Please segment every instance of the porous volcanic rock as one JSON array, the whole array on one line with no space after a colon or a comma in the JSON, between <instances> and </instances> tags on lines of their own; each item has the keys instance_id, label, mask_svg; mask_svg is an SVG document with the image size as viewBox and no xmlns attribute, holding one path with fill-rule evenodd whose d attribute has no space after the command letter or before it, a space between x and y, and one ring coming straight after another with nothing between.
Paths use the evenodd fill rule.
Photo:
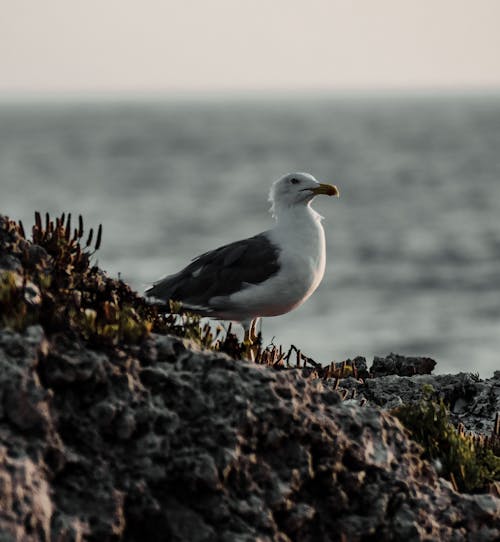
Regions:
<instances>
[{"instance_id":1,"label":"porous volcanic rock","mask_svg":"<svg viewBox=\"0 0 500 542\"><path fill-rule=\"evenodd\" d=\"M340 395L317 379L305 378L300 370L277 371L209 351L201 351L182 339L156 335L139 346L91 350L77 338L63 334L46 337L39 326L31 326L23 333L0 330L0 541L143 541L252 541L485 540L500 539L500 500L491 495L457 494L420 455L421 451L397 420L379 408L341 400Z\"/></svg>"},{"instance_id":2,"label":"porous volcanic rock","mask_svg":"<svg viewBox=\"0 0 500 542\"><path fill-rule=\"evenodd\" d=\"M370 371L373 376L376 377L396 374L400 376L412 376L418 374L430 374L436 365L436 361L427 357L408 357L392 353L383 358L375 355Z\"/></svg>"},{"instance_id":3,"label":"porous volcanic rock","mask_svg":"<svg viewBox=\"0 0 500 542\"><path fill-rule=\"evenodd\" d=\"M413 376L400 376L396 374L390 374L374 378L356 379L351 377L335 382L331 378L326 384L348 390L348 397L355 397L357 401L366 400L369 404L379 406L387 410L406 404L417 402L422 398L424 388L431 386L435 393L436 398L442 398L450 408L451 419L455 424L462 423L467 430L479 434L489 435L493 431L496 416L500 411L500 371L495 371L492 377L483 380L470 373L432 375L428 374L417 374Z\"/></svg>"}]
</instances>

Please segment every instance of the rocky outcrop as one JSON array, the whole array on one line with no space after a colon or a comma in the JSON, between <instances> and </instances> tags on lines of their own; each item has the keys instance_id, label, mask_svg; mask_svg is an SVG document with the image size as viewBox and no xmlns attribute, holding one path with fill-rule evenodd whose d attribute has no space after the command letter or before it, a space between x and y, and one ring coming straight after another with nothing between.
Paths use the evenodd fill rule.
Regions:
<instances>
[{"instance_id":1,"label":"rocky outcrop","mask_svg":"<svg viewBox=\"0 0 500 542\"><path fill-rule=\"evenodd\" d=\"M92 263L91 252L100 245L101 227L92 246L92 230L84 236L82 218L73 230L70 215L52 220L36 215L32 242L26 239L22 226L0 216L0 541L104 542L109 541L247 541L500 540L500 500L491 494L472 495L457 493L422 456L422 450L387 408L418 400L427 383L451 404L454 415L470 430L490 431L494 413L499 410L499 374L484 382L471 375L431 376L434 360L393 355L376 359L369 371L363 358L355 358L356 367L321 367L297 352L299 368L284 368L291 360L279 348L260 350L256 358L263 366L239 359L246 349L230 334L217 346L233 356L199 347L218 342L192 319L179 326L176 317L165 318L122 282L110 279ZM195 343L168 333L194 338ZM150 335L152 327L164 335Z\"/></svg>"},{"instance_id":2,"label":"rocky outcrop","mask_svg":"<svg viewBox=\"0 0 500 542\"><path fill-rule=\"evenodd\" d=\"M435 375L429 374L435 365L434 361L429 358L408 358L391 354L385 358L376 357L371 368L367 371L365 358L357 358L356 363L369 378L343 378L334 384L341 389L347 390L347 397L389 410L405 404L416 402L422 397L424 388L431 386L436 398L442 398L450 408L451 417L455 424L461 423L467 431L487 435L492 434L496 417L500 411L500 371L496 371L491 378L483 380L471 373L448 374ZM334 379L327 381L333 386Z\"/></svg>"},{"instance_id":3,"label":"rocky outcrop","mask_svg":"<svg viewBox=\"0 0 500 542\"><path fill-rule=\"evenodd\" d=\"M198 348L173 336L153 336L139 345L91 349L77 337L58 333L47 338L40 326L30 326L24 333L0 330L0 540L7 541L156 540L160 541L347 540L498 540L500 536L500 500L491 495L457 494L449 483L439 477L396 418L378 407L343 400L328 382L303 377L303 371L295 369L279 371ZM372 403L382 402L374 387L386 388L397 379L401 388L417 388L428 375L411 377L382 376L361 390ZM464 380L464 386L480 384ZM444 376L441 389L447 389Z\"/></svg>"},{"instance_id":4,"label":"rocky outcrop","mask_svg":"<svg viewBox=\"0 0 500 542\"><path fill-rule=\"evenodd\" d=\"M419 374L430 374L436 366L435 360L425 357L406 357L392 353L384 358L377 356L374 358L373 363L370 369L370 372L373 377L377 377L396 374L400 376L413 376Z\"/></svg>"}]
</instances>

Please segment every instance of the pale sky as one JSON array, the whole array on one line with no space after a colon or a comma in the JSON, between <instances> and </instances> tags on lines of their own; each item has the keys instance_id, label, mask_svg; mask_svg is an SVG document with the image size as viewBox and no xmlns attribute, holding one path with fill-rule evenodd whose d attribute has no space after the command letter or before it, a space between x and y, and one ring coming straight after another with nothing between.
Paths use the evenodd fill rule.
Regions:
<instances>
[{"instance_id":1,"label":"pale sky","mask_svg":"<svg viewBox=\"0 0 500 542\"><path fill-rule=\"evenodd\" d=\"M183 92L277 90L301 91L363 89L500 89L500 0L178 0L0 0L0 94L32 93L141 92Z\"/></svg>"}]
</instances>

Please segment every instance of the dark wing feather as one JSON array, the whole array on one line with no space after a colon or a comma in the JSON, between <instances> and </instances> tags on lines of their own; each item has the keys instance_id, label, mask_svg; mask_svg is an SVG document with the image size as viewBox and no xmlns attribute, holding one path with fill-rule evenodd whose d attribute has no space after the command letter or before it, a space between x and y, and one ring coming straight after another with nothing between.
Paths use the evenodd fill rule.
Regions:
<instances>
[{"instance_id":1,"label":"dark wing feather","mask_svg":"<svg viewBox=\"0 0 500 542\"><path fill-rule=\"evenodd\" d=\"M216 296L228 296L244 288L250 284L258 284L266 280L279 271L280 267L278 262L279 248L270 242L267 234L263 233L250 238L229 244L203 254L182 270L159 281L146 291L146 295L165 300L179 301L187 305L209 308L209 300Z\"/></svg>"}]
</instances>

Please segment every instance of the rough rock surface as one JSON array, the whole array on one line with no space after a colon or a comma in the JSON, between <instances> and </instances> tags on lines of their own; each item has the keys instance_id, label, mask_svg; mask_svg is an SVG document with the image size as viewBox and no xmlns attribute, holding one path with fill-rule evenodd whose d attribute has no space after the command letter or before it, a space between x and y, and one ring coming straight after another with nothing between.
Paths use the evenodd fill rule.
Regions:
<instances>
[{"instance_id":1,"label":"rough rock surface","mask_svg":"<svg viewBox=\"0 0 500 542\"><path fill-rule=\"evenodd\" d=\"M338 387L348 390L348 397L355 396L357 400L365 399L369 404L391 409L401 405L417 401L421 398L424 386L433 386L436 396L442 398L450 407L453 423L462 423L468 431L483 434L490 434L493 430L496 414L500 412L500 371L496 371L491 378L483 380L470 373L432 375L423 373L428 367L431 371L436 363L429 358L408 358L391 354L385 358L375 358L369 373L377 378L356 379L352 377L340 380ZM367 365L362 357L355 363L363 368Z\"/></svg>"},{"instance_id":2,"label":"rough rock surface","mask_svg":"<svg viewBox=\"0 0 500 542\"><path fill-rule=\"evenodd\" d=\"M6 330L0 331L0 541L97 541L120 540L211 541L298 540L302 541L437 540L500 540L500 500L490 495L457 494L420 456L420 451L397 420L381 409L340 400L338 393L317 380L304 378L299 370L277 371L210 352L201 352L175 337L153 337L140 347L91 351L74 337L62 335L46 338L41 328L33 325L22 334Z\"/></svg>"},{"instance_id":3,"label":"rough rock surface","mask_svg":"<svg viewBox=\"0 0 500 542\"><path fill-rule=\"evenodd\" d=\"M371 372L374 377L395 374L402 376L412 376L418 374L430 374L436 365L436 363L433 359L425 357L406 357L392 353L384 358L377 356L375 357L371 368Z\"/></svg>"}]
</instances>

